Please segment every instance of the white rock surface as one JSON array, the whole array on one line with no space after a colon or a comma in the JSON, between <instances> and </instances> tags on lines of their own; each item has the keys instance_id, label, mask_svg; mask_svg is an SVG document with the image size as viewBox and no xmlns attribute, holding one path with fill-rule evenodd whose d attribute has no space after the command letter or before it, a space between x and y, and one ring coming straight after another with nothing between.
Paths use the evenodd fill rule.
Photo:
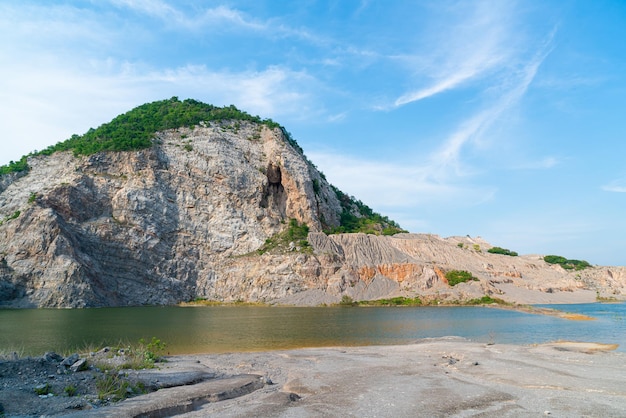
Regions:
<instances>
[{"instance_id":1,"label":"white rock surface","mask_svg":"<svg viewBox=\"0 0 626 418\"><path fill-rule=\"evenodd\" d=\"M262 125L245 122L236 124L216 123L159 133L152 148L139 151L99 153L88 157L75 157L69 152L30 158L28 174L0 176L0 296L0 305L19 307L69 307L171 304L200 297L220 301L254 301L308 305L338 302L344 294L356 300L418 295L425 300L453 301L490 295L510 301L525 302L593 301L598 296L625 298L626 269L622 267L596 267L577 272L546 264L539 256L511 257L486 253L490 244L478 238L460 237L445 238L422 234L401 234L391 237L359 234L325 235L320 230L338 225L342 207L334 190L310 162L289 144L280 129L271 130ZM268 239L286 228L292 218L309 225L312 253L277 252L258 255L255 251ZM480 280L449 287L444 276L449 269L468 270Z\"/></svg>"}]
</instances>

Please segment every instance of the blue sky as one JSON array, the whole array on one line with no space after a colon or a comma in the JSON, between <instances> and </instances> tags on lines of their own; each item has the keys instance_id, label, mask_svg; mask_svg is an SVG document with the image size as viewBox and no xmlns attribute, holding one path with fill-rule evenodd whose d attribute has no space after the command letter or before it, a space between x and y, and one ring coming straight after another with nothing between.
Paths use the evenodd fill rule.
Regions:
<instances>
[{"instance_id":1,"label":"blue sky","mask_svg":"<svg viewBox=\"0 0 626 418\"><path fill-rule=\"evenodd\" d=\"M138 105L171 97L192 98L217 105L234 105L253 114L271 118L285 126L332 183L413 232L480 236L494 244L522 253L555 254L605 265L626 265L626 2L621 0L419 1L332 0L322 1L203 1L169 0L0 1L0 122L2 126L0 165L97 126Z\"/></svg>"}]
</instances>

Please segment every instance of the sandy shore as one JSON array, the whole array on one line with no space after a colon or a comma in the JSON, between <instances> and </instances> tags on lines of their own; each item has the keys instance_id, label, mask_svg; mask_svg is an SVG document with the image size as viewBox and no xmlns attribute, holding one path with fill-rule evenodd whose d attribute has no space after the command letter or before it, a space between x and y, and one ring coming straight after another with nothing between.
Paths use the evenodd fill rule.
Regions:
<instances>
[{"instance_id":1,"label":"sandy shore","mask_svg":"<svg viewBox=\"0 0 626 418\"><path fill-rule=\"evenodd\" d=\"M411 345L328 348L316 348L269 352L182 356L173 357L162 372L174 373L190 367L203 368L219 375L239 375L258 384L250 393L230 399L213 402L188 400L185 413L181 408L177 411L181 417L204 417L209 416L232 417L267 416L276 417L402 417L417 416L440 417L456 416L521 417L553 416L566 417L623 417L626 410L626 354L610 351L616 347L590 343L555 343L531 346L481 344L454 337L421 341ZM137 405L139 397L125 401L105 411L91 411L98 416L134 416L129 409ZM174 403L194 386L162 390L151 394L163 404Z\"/></svg>"}]
</instances>

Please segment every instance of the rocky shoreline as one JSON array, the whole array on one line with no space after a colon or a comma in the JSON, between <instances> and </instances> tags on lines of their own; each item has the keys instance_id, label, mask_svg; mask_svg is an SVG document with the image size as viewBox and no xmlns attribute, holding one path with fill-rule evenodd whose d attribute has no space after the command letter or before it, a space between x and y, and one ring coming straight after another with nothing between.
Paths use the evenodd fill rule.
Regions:
<instances>
[{"instance_id":1,"label":"rocky shoreline","mask_svg":"<svg viewBox=\"0 0 626 418\"><path fill-rule=\"evenodd\" d=\"M61 357L52 353L36 358L0 360L0 410L6 417L43 416L131 417L140 416L387 416L442 416L476 414L487 416L621 416L626 408L626 390L622 378L626 373L626 358L611 345L562 342L528 346L474 343L458 337L421 340L409 345L391 346L316 348L250 353L172 356L152 369L122 369L122 363L128 361L123 352L102 350L82 356ZM114 403L114 396L102 397L102 387L96 383L108 378L127 382L124 386L130 398ZM36 393L42 389L46 384L48 393ZM71 394L64 388L75 387Z\"/></svg>"}]
</instances>

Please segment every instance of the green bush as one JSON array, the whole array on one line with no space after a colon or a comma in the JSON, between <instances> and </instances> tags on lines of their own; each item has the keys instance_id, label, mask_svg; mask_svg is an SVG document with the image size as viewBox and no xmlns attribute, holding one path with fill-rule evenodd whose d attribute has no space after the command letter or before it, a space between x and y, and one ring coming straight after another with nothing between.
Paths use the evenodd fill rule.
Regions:
<instances>
[{"instance_id":1,"label":"green bush","mask_svg":"<svg viewBox=\"0 0 626 418\"><path fill-rule=\"evenodd\" d=\"M394 221L375 212L361 201L342 192L337 187L330 185L335 193L341 205L342 209L340 216L340 226L327 228L324 232L328 234L347 233L355 233L359 232L363 233L379 235L392 235L407 231L403 229Z\"/></svg>"},{"instance_id":2,"label":"green bush","mask_svg":"<svg viewBox=\"0 0 626 418\"><path fill-rule=\"evenodd\" d=\"M341 300L339 304L341 306L355 306L356 304L353 299L349 296L347 295L343 295Z\"/></svg>"},{"instance_id":3,"label":"green bush","mask_svg":"<svg viewBox=\"0 0 626 418\"><path fill-rule=\"evenodd\" d=\"M543 258L546 263L552 264L558 264L563 268L569 270L582 270L592 266L588 262L583 260L567 259L565 257L553 255L547 255Z\"/></svg>"},{"instance_id":4,"label":"green bush","mask_svg":"<svg viewBox=\"0 0 626 418\"><path fill-rule=\"evenodd\" d=\"M418 297L413 298L401 297L396 297L388 299L382 299L367 301L360 301L358 305L377 306L418 306L422 305L422 300Z\"/></svg>"},{"instance_id":5,"label":"green bush","mask_svg":"<svg viewBox=\"0 0 626 418\"><path fill-rule=\"evenodd\" d=\"M447 278L449 286L454 286L460 283L471 281L478 281L478 279L473 276L470 272L462 270L450 270L445 274L446 280Z\"/></svg>"},{"instance_id":6,"label":"green bush","mask_svg":"<svg viewBox=\"0 0 626 418\"><path fill-rule=\"evenodd\" d=\"M510 250L499 247L493 247L488 250L489 253L505 255L510 256L518 256L518 253Z\"/></svg>"},{"instance_id":7,"label":"green bush","mask_svg":"<svg viewBox=\"0 0 626 418\"><path fill-rule=\"evenodd\" d=\"M164 352L166 347L166 343L153 336L150 342L146 342L143 338L139 340L139 347L138 349L145 362L148 366L152 365L156 362L161 361Z\"/></svg>"},{"instance_id":8,"label":"green bush","mask_svg":"<svg viewBox=\"0 0 626 418\"><path fill-rule=\"evenodd\" d=\"M270 251L287 252L289 248L290 243L297 243L301 252L310 253L312 249L307 239L308 238L309 228L305 223L299 224L297 220L292 218L289 222L288 228L282 232L266 240L263 246L256 251L260 255Z\"/></svg>"},{"instance_id":9,"label":"green bush","mask_svg":"<svg viewBox=\"0 0 626 418\"><path fill-rule=\"evenodd\" d=\"M0 167L0 175L7 174L14 172L18 172L27 171L28 167L27 160L28 156L24 156L16 162L10 160L9 164Z\"/></svg>"},{"instance_id":10,"label":"green bush","mask_svg":"<svg viewBox=\"0 0 626 418\"><path fill-rule=\"evenodd\" d=\"M465 302L466 305L471 305L492 304L507 305L510 304L506 302L502 299L498 298L493 298L488 295L486 295L481 298L472 299Z\"/></svg>"}]
</instances>

